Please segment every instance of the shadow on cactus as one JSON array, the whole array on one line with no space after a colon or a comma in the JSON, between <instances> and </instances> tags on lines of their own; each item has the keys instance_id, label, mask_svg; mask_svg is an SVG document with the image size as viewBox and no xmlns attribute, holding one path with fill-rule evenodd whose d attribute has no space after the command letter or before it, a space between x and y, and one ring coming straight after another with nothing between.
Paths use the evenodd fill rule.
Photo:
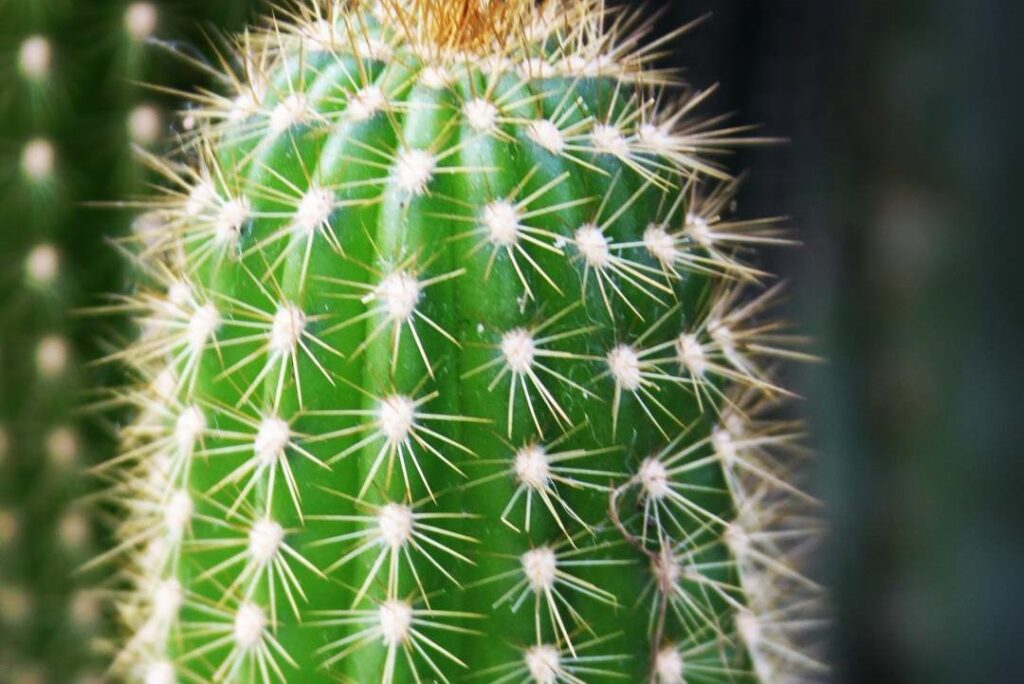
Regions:
<instances>
[{"instance_id":1,"label":"shadow on cactus","mask_svg":"<svg viewBox=\"0 0 1024 684\"><path fill-rule=\"evenodd\" d=\"M146 682L592 682L790 682L820 679L825 670L815 656L823 593L799 571L818 534L811 500L797 489L801 427L776 417L789 394L773 379L775 361L803 357L799 341L770 316L779 291L749 258L752 248L785 242L775 221L733 219L729 211L736 185L715 160L724 149L759 141L693 115L708 93L688 91L651 63L659 43L642 43L651 21L593 0L511 1L369 0L281 8L273 20L241 37L225 62L233 92L198 94L179 150L172 158L151 160L167 180L132 248L146 282L124 300L139 322L138 340L119 355L139 378L122 396L138 408L121 453L104 470L122 514L119 546L108 554L128 583L118 606L127 631L114 668L129 679Z\"/></svg>"}]
</instances>

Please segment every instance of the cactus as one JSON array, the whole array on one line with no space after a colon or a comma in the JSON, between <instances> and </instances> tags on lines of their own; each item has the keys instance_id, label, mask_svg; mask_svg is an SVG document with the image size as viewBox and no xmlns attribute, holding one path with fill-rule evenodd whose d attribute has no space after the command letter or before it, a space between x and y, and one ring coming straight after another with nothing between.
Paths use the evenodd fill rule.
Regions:
<instances>
[{"instance_id":1,"label":"cactus","mask_svg":"<svg viewBox=\"0 0 1024 684\"><path fill-rule=\"evenodd\" d=\"M97 552L98 533L92 515L76 500L86 492L80 468L110 446L75 413L87 373L78 362L88 356L86 332L69 316L68 308L82 303L83 265L92 253L91 222L74 206L97 149L86 155L80 145L81 133L72 127L72 112L77 111L76 74L87 54L73 36L78 12L70 3L7 2L1 11L5 23L0 49L4 66L0 110L3 114L0 191L4 210L0 222L4 268L1 352L3 367L0 425L4 433L0 499L0 679L17 684L88 681L103 670L91 647L103 624L99 595L70 580L74 569ZM118 43L132 40L122 31Z\"/></svg>"},{"instance_id":2,"label":"cactus","mask_svg":"<svg viewBox=\"0 0 1024 684\"><path fill-rule=\"evenodd\" d=\"M154 75L153 51L146 42L163 31L163 9L155 2L80 3L67 1L0 0L0 247L0 327L0 611L0 681L20 684L98 682L103 670L104 611L101 594L74 573L102 548L104 532L86 498L91 489L82 472L114 447L107 427L81 416L80 406L89 386L110 381L110 370L91 368L86 362L100 354L92 322L74 314L74 309L95 303L95 295L122 286L120 261L103 240L127 233L129 216L113 217L84 203L125 197L142 190L144 169L133 157L131 146L153 147L163 134L163 97L141 90L133 81ZM160 79L180 69L168 60Z\"/></svg>"},{"instance_id":3,"label":"cactus","mask_svg":"<svg viewBox=\"0 0 1024 684\"><path fill-rule=\"evenodd\" d=\"M612 679L659 682L792 682L819 679L825 669L815 653L823 593L800 569L819 531L799 486L799 425L783 418L788 393L775 379L776 360L806 358L796 337L771 316L780 291L749 258L753 247L786 242L776 221L732 218L736 186L715 155L758 139L694 114L709 93L689 91L653 63L660 42L641 43L652 22L593 0L356 0L291 6L239 39L222 79L233 91L200 93L188 115L196 124L173 156L151 160L167 181L151 207L152 229L131 241L141 284L119 306L138 320L138 339L118 354L138 380L118 395L138 410L118 454L103 470L122 514L117 544L95 562L113 561L125 585L118 602L125 635L113 669L132 682L585 682Z\"/></svg>"}]
</instances>

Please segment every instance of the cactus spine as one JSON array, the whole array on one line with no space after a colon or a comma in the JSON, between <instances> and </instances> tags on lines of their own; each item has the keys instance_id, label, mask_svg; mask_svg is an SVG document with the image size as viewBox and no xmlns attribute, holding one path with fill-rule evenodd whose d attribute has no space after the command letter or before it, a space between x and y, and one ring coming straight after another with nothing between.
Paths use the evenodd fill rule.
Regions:
<instances>
[{"instance_id":1,"label":"cactus spine","mask_svg":"<svg viewBox=\"0 0 1024 684\"><path fill-rule=\"evenodd\" d=\"M798 569L817 532L793 477L798 426L772 419L785 392L772 377L773 360L803 356L770 311L778 292L747 259L749 248L783 241L774 222L730 219L734 183L713 160L716 151L751 140L693 117L705 93L676 94L675 76L650 66L655 46L637 42L650 25L596 1L358 0L284 8L266 28L242 36L228 75L234 93L197 95L196 128L173 158L155 162L168 181L154 208L161 225L135 242L136 261L148 279L122 303L139 321L139 339L121 354L140 379L124 393L139 411L111 465L111 498L124 508L118 546L106 554L130 581L120 605L128 633L114 666L136 682L589 682L613 678L657 682L808 681L823 672L802 632L814 629L822 594Z\"/></svg>"},{"instance_id":2,"label":"cactus spine","mask_svg":"<svg viewBox=\"0 0 1024 684\"><path fill-rule=\"evenodd\" d=\"M88 386L107 381L108 370L91 369L85 362L100 355L92 322L73 315L72 310L96 303L96 295L122 286L120 262L103 240L128 233L127 215L113 217L83 203L124 198L141 191L144 168L133 159L131 146L152 147L165 131L159 96L148 95L133 82L154 76L147 40L163 31L163 9L154 1L87 3L70 1L2 0L0 4L0 208L0 327L0 673L0 681L16 684L81 683L102 681L105 620L101 594L73 574L102 547L103 532L84 498L91 491L83 471L113 448L108 429L80 416Z\"/></svg>"}]
</instances>

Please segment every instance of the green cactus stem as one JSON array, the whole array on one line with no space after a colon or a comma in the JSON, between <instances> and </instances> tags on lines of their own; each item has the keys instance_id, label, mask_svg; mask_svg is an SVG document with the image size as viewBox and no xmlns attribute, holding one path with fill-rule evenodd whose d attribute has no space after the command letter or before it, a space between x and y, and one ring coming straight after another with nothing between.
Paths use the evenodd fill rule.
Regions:
<instances>
[{"instance_id":1,"label":"green cactus stem","mask_svg":"<svg viewBox=\"0 0 1024 684\"><path fill-rule=\"evenodd\" d=\"M799 426L771 419L787 392L773 379L775 360L805 356L771 311L779 292L748 258L751 247L784 242L776 222L731 218L735 182L714 159L720 150L755 141L742 129L718 129L694 115L707 94L679 89L675 74L654 69L641 15L610 10L600 1L358 0L292 7L238 40L225 94L202 93L190 113L199 123L172 158L153 161L167 182L151 213L160 222L133 246L145 282L122 302L138 319L139 339L120 354L140 380L124 392L139 410L110 466L111 498L124 508L119 545L103 556L131 580L120 605L127 633L114 667L130 680L146 682L593 682L785 682L813 680L824 672L810 642L823 595L800 571L800 560L818 532L792 474Z\"/></svg>"}]
</instances>

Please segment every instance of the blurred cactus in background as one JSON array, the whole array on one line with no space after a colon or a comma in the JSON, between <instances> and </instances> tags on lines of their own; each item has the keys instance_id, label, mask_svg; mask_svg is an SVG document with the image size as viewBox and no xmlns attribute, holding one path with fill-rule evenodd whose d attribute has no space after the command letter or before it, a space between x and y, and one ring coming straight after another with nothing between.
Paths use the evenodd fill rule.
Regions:
<instances>
[{"instance_id":1,"label":"blurred cactus in background","mask_svg":"<svg viewBox=\"0 0 1024 684\"><path fill-rule=\"evenodd\" d=\"M207 18L214 27L237 28L253 3L243 0L213 3L174 3L168 12L161 1L80 2L75 0L0 0L0 682L19 684L100 682L105 616L100 595L75 578L75 570L100 550L105 533L84 498L90 489L84 470L112 448L111 431L81 415L89 387L105 381L87 362L101 356L96 329L73 313L120 285L121 264L106 239L126 234L132 219L126 214L86 206L130 197L142 191L145 176L133 148L156 148L168 129L168 97L140 87L140 80L174 84L198 80L195 67L154 47L155 38L173 39L193 57L205 44L198 22Z\"/></svg>"}]
</instances>

